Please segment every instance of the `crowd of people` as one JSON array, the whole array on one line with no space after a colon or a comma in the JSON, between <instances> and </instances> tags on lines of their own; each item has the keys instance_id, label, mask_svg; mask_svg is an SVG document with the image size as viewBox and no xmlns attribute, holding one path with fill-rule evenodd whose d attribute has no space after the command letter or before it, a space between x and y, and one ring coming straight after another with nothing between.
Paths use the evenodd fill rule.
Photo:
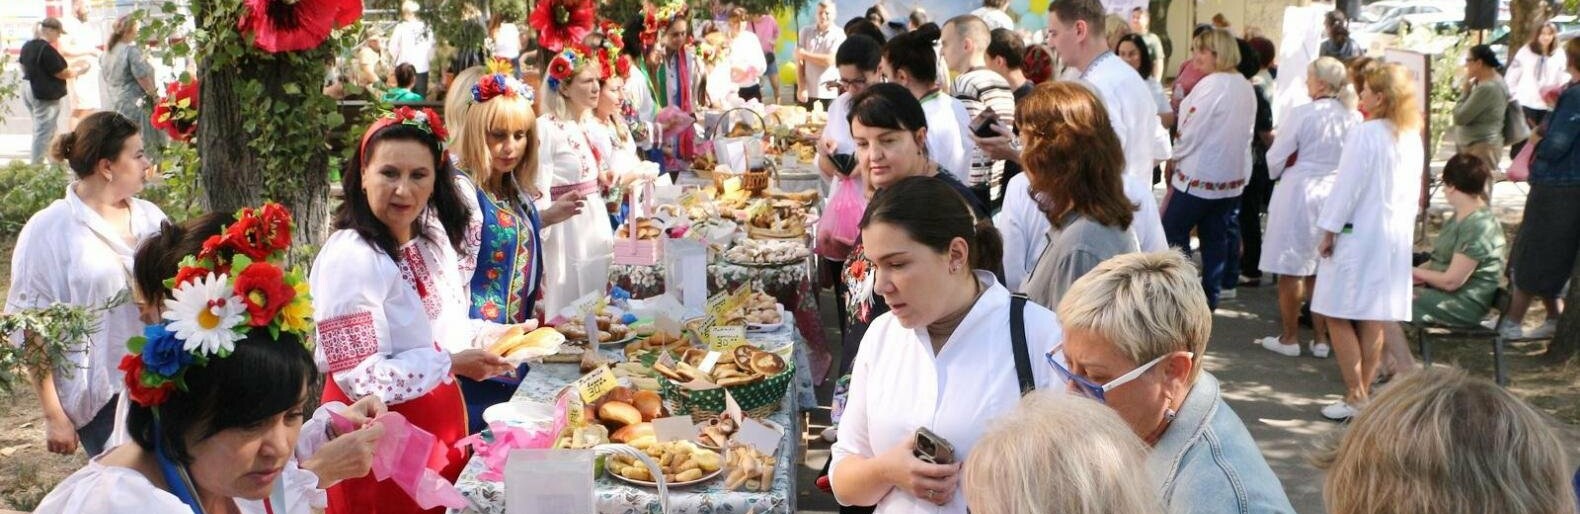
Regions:
<instances>
[{"instance_id":1,"label":"crowd of people","mask_svg":"<svg viewBox=\"0 0 1580 514\"><path fill-rule=\"evenodd\" d=\"M1553 320L1580 242L1580 152L1573 148L1580 119L1580 38L1560 43L1548 24L1518 53L1506 84L1498 57L1485 45L1469 50L1466 86L1454 110L1456 153L1440 173L1451 214L1424 257L1412 253L1425 163L1417 89L1403 66L1362 57L1341 14L1327 16L1320 59L1278 64L1270 39L1236 36L1226 21L1194 30L1171 88L1163 87L1165 52L1144 9L1111 16L1099 0L1053 0L1044 39L1061 66L1055 78L1034 84L1024 71L1028 43L998 0L936 25L920 9L898 23L880 6L839 26L833 1L820 1L794 43L795 101L828 111L811 164L829 181L829 204L855 205L816 234L816 250L839 309L844 342L836 384L832 456L821 482L849 512L1294 512L1283 486L1206 365L1215 309L1266 274L1276 275L1281 332L1253 343L1284 356L1300 357L1303 304L1310 306L1312 356L1335 355L1346 391L1319 414L1351 425L1314 459L1326 471L1322 498L1331 513L1375 512L1380 504L1419 512L1575 512L1574 468L1549 421L1506 390L1453 369L1419 367L1407 347L1405 324L1474 326L1487 317L1503 276L1515 290L1503 332L1540 337L1553 326L1523 331L1525 308L1539 298ZM74 176L62 199L31 217L16 241L7 313L61 303L96 307L129 290L133 301L98 312L100 329L64 362L32 372L50 452L94 457L46 497L36 512L425 512L395 483L369 474L385 415L395 413L437 439L423 469L453 482L468 456L456 442L483 429L481 411L510 397L528 370L484 349L508 330L534 328L608 288L616 224L605 197L656 170L675 178L704 150L697 123L705 108L778 100L774 17L727 5L703 14L680 2L649 4L631 21L603 20L577 41L549 39L567 20L488 20L487 66L460 65L430 84L433 36L410 0L387 39L377 32L354 50L342 78L401 103L443 96L444 112L403 106L367 126L343 172L330 232L305 273L284 268L293 223L279 204L174 221L139 196L160 142L135 96L157 93L131 17L117 22L98 66L111 90L111 110L86 113L63 135L39 117L59 107L66 81L92 72L54 44L68 29L51 17L21 52L38 136ZM1491 185L1501 176L1508 99L1535 128L1529 148L1530 210L1512 253L1489 206ZM1279 64L1304 71L1307 102L1274 121L1269 91ZM918 454L918 426L953 449L948 457ZM16 344L37 344L38 333L8 334Z\"/></svg>"}]
</instances>

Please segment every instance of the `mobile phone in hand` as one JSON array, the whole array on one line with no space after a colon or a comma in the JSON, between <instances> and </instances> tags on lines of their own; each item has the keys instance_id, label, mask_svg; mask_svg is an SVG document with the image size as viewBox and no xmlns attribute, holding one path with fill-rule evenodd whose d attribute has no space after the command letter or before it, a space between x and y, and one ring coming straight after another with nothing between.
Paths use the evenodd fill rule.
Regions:
<instances>
[{"instance_id":1,"label":"mobile phone in hand","mask_svg":"<svg viewBox=\"0 0 1580 514\"><path fill-rule=\"evenodd\" d=\"M955 451L952 444L926 427L921 427L916 430L913 452L914 456L920 460L934 464L953 464L955 460Z\"/></svg>"},{"instance_id":2,"label":"mobile phone in hand","mask_svg":"<svg viewBox=\"0 0 1580 514\"><path fill-rule=\"evenodd\" d=\"M975 135L981 138L986 138L999 137L999 133L992 127L998 123L998 118L996 113L990 106L981 111L978 115L972 122L972 130Z\"/></svg>"}]
</instances>

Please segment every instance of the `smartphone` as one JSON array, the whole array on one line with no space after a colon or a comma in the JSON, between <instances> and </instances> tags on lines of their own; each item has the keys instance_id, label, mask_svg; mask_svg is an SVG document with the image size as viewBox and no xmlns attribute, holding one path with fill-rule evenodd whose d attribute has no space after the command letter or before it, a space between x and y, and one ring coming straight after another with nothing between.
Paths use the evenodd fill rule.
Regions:
<instances>
[{"instance_id":1,"label":"smartphone","mask_svg":"<svg viewBox=\"0 0 1580 514\"><path fill-rule=\"evenodd\" d=\"M972 129L973 133L979 137L984 138L990 138L999 136L998 132L993 129L993 125L998 124L998 118L996 113L990 106L981 111L975 120L973 120Z\"/></svg>"},{"instance_id":2,"label":"smartphone","mask_svg":"<svg viewBox=\"0 0 1580 514\"><path fill-rule=\"evenodd\" d=\"M953 464L955 460L955 450L951 443L924 426L916 430L913 454L920 460L934 464Z\"/></svg>"}]
</instances>

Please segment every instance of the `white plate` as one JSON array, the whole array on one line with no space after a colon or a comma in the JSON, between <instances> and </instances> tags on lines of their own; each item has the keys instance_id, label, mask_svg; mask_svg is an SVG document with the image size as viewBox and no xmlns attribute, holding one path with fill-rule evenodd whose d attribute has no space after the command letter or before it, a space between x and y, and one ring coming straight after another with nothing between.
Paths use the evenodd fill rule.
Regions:
<instances>
[{"instance_id":1,"label":"white plate","mask_svg":"<svg viewBox=\"0 0 1580 514\"><path fill-rule=\"evenodd\" d=\"M673 482L665 484L669 488L683 487L697 484L711 480L721 475L723 471L723 467L696 480L684 482ZM607 475L616 479L631 484L651 488L657 488L656 482L638 480L627 478L618 474L610 470L606 464L605 471Z\"/></svg>"},{"instance_id":2,"label":"white plate","mask_svg":"<svg viewBox=\"0 0 1580 514\"><path fill-rule=\"evenodd\" d=\"M747 323L747 331L753 333L773 332L782 327L788 315L782 304L775 303L775 306L780 316L780 322L772 324L759 324Z\"/></svg>"},{"instance_id":3,"label":"white plate","mask_svg":"<svg viewBox=\"0 0 1580 514\"><path fill-rule=\"evenodd\" d=\"M527 400L513 400L488 407L483 414L483 418L487 423L502 422L511 426L528 428L545 427L554 423L555 405Z\"/></svg>"}]
</instances>

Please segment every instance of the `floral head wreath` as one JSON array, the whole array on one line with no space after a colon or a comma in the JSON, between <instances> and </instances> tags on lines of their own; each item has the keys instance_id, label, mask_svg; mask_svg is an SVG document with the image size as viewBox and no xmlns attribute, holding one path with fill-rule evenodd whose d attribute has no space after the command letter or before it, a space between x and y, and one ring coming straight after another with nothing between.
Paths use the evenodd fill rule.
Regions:
<instances>
[{"instance_id":1,"label":"floral head wreath","mask_svg":"<svg viewBox=\"0 0 1580 514\"><path fill-rule=\"evenodd\" d=\"M473 104L481 104L500 96L524 98L529 104L535 100L535 93L531 88L511 75L506 64L507 71L495 70L491 73L482 77L477 84L472 87L471 92Z\"/></svg>"},{"instance_id":2,"label":"floral head wreath","mask_svg":"<svg viewBox=\"0 0 1580 514\"><path fill-rule=\"evenodd\" d=\"M529 25L538 32L539 45L550 51L557 52L569 45L579 44L592 30L596 19L596 8L592 0L543 0L538 3L529 17Z\"/></svg>"},{"instance_id":3,"label":"floral head wreath","mask_svg":"<svg viewBox=\"0 0 1580 514\"><path fill-rule=\"evenodd\" d=\"M199 254L183 258L177 275L165 283L172 289L172 298L163 301L163 323L146 326L143 336L130 338L127 353L119 365L131 400L148 408L164 403L173 389L188 390L183 375L193 366L204 366L212 359L229 357L238 341L254 330L266 330L277 341L282 332L297 335L304 347L313 328L308 284L299 269L285 270L282 264L291 242L292 216L286 208L273 202L257 208L244 208L236 214L236 221L219 234L208 238Z\"/></svg>"},{"instance_id":4,"label":"floral head wreath","mask_svg":"<svg viewBox=\"0 0 1580 514\"><path fill-rule=\"evenodd\" d=\"M651 48L656 42L660 33L667 29L675 18L687 16L687 8L685 3L677 0L672 0L661 5L653 6L646 9L643 20L643 29L640 38L644 46Z\"/></svg>"},{"instance_id":5,"label":"floral head wreath","mask_svg":"<svg viewBox=\"0 0 1580 514\"><path fill-rule=\"evenodd\" d=\"M601 78L605 80L613 76L628 78L630 73L631 63L629 56L622 54L624 47L623 35L624 31L619 24L609 20L602 20L600 29L603 34L603 45L596 54L599 61Z\"/></svg>"},{"instance_id":6,"label":"floral head wreath","mask_svg":"<svg viewBox=\"0 0 1580 514\"><path fill-rule=\"evenodd\" d=\"M434 136L438 141L442 153L448 134L443 124L442 117L430 108L414 109L408 106L402 106L376 120L366 131L359 142L358 153L361 157L360 165L366 167L368 156L366 150L367 145L373 134L388 126L399 124L415 127Z\"/></svg>"},{"instance_id":7,"label":"floral head wreath","mask_svg":"<svg viewBox=\"0 0 1580 514\"><path fill-rule=\"evenodd\" d=\"M568 81L591 63L593 57L590 49L578 44L559 51L550 62L547 68L548 79L546 81L548 88L552 91L558 92L562 83Z\"/></svg>"}]
</instances>

